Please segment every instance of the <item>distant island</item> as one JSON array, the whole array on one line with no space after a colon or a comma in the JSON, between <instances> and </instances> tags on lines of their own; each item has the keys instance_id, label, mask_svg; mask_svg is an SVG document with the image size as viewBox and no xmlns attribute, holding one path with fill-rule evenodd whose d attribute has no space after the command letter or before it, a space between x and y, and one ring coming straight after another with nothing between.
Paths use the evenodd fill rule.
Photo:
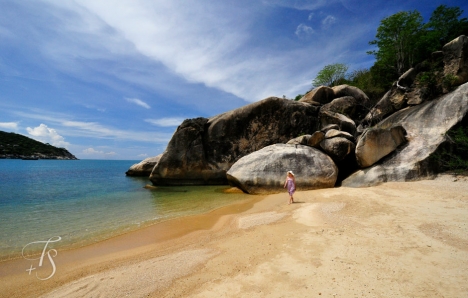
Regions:
<instances>
[{"instance_id":1,"label":"distant island","mask_svg":"<svg viewBox=\"0 0 468 298\"><path fill-rule=\"evenodd\" d=\"M77 158L67 150L64 148L58 148L47 143L47 144L40 142L19 134L0 131L0 159L23 159L27 160L44 159L71 160L77 160Z\"/></svg>"}]
</instances>

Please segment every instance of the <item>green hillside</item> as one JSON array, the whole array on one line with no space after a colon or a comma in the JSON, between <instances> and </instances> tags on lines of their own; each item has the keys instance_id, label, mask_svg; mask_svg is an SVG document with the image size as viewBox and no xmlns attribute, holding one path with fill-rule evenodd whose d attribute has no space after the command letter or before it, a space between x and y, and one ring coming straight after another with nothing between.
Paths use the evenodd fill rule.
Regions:
<instances>
[{"instance_id":1,"label":"green hillside","mask_svg":"<svg viewBox=\"0 0 468 298\"><path fill-rule=\"evenodd\" d=\"M36 157L42 159L78 159L64 148L58 148L49 144L45 144L27 137L19 134L0 131L0 158L32 158Z\"/></svg>"}]
</instances>

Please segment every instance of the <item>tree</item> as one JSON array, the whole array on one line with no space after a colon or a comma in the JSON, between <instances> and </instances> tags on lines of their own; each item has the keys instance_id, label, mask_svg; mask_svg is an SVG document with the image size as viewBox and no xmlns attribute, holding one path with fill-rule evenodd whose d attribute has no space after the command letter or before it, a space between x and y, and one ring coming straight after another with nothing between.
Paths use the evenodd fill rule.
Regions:
<instances>
[{"instance_id":1,"label":"tree","mask_svg":"<svg viewBox=\"0 0 468 298\"><path fill-rule=\"evenodd\" d=\"M380 63L384 67L390 67L394 68L397 74L400 75L414 64L417 59L417 51L420 41L423 25L423 19L421 15L418 11L401 11L382 20L377 30L376 39L370 42L371 45L376 45L379 49L367 53L372 54L376 56L376 63Z\"/></svg>"},{"instance_id":2,"label":"tree","mask_svg":"<svg viewBox=\"0 0 468 298\"><path fill-rule=\"evenodd\" d=\"M439 5L433 12L428 22L425 26L426 31L425 38L425 43L423 48L430 52L437 51L444 45L455 38L463 34L468 34L468 20L465 18L459 19L463 12L459 7L448 7L445 5Z\"/></svg>"},{"instance_id":3,"label":"tree","mask_svg":"<svg viewBox=\"0 0 468 298\"><path fill-rule=\"evenodd\" d=\"M318 72L317 77L313 80L312 84L315 88L322 85L330 87L338 85L344 81L348 67L346 64L338 63L327 65L322 69Z\"/></svg>"}]
</instances>

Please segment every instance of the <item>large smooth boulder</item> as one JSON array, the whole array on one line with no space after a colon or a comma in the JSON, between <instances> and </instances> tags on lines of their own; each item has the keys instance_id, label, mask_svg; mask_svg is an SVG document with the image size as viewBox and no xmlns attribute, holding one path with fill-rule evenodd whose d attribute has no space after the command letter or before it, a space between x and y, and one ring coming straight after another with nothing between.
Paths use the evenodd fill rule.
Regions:
<instances>
[{"instance_id":1,"label":"large smooth boulder","mask_svg":"<svg viewBox=\"0 0 468 298\"><path fill-rule=\"evenodd\" d=\"M349 154L355 150L355 144L349 140L345 138L341 137L335 137L333 138L328 138L324 140L320 143L320 146L323 150L326 153L336 162L344 160Z\"/></svg>"},{"instance_id":2,"label":"large smooth boulder","mask_svg":"<svg viewBox=\"0 0 468 298\"><path fill-rule=\"evenodd\" d=\"M326 134L321 131L315 131L310 137L308 141L307 145L312 147L316 147L316 148L320 147L320 143L324 140Z\"/></svg>"},{"instance_id":3,"label":"large smooth boulder","mask_svg":"<svg viewBox=\"0 0 468 298\"><path fill-rule=\"evenodd\" d=\"M332 88L325 86L321 86L312 90L307 93L299 100L300 102L315 103L324 104L328 103L334 99L334 93Z\"/></svg>"},{"instance_id":4,"label":"large smooth boulder","mask_svg":"<svg viewBox=\"0 0 468 298\"><path fill-rule=\"evenodd\" d=\"M359 187L370 186L389 181L413 181L433 177L437 171L434 164L430 162L430 157L447 138L445 135L448 130L461 121L466 116L468 109L468 84L464 84L452 92L431 101L425 102L420 105L406 108L395 113L375 126L379 129L384 129L400 125L406 130L408 142L369 168L359 170L343 181L342 186Z\"/></svg>"},{"instance_id":5,"label":"large smooth boulder","mask_svg":"<svg viewBox=\"0 0 468 298\"><path fill-rule=\"evenodd\" d=\"M358 165L362 168L368 167L374 164L382 158L394 151L397 147L406 142L406 130L400 125L396 126L384 129L384 128L369 129L360 137L356 147L356 157Z\"/></svg>"},{"instance_id":6,"label":"large smooth boulder","mask_svg":"<svg viewBox=\"0 0 468 298\"><path fill-rule=\"evenodd\" d=\"M443 46L443 51L444 55L443 59L444 63L444 75L447 76L451 75L456 77L456 81L453 83L456 85L462 84L468 81L468 37L463 35L462 35Z\"/></svg>"},{"instance_id":7,"label":"large smooth boulder","mask_svg":"<svg viewBox=\"0 0 468 298\"><path fill-rule=\"evenodd\" d=\"M154 167L162 156L162 154L159 155L154 157L150 157L145 159L139 163L132 165L126 173L127 176L136 176L149 177Z\"/></svg>"},{"instance_id":8,"label":"large smooth boulder","mask_svg":"<svg viewBox=\"0 0 468 298\"><path fill-rule=\"evenodd\" d=\"M347 139L351 141L354 141L354 137L349 133L347 132L334 129L331 129L326 132L325 137L327 139L329 139L337 137L342 137Z\"/></svg>"},{"instance_id":9,"label":"large smooth boulder","mask_svg":"<svg viewBox=\"0 0 468 298\"><path fill-rule=\"evenodd\" d=\"M358 122L365 117L369 109L368 102L361 102L353 97L351 96L343 96L345 97L340 97L333 100L329 103L322 106L321 111L327 111L339 113L345 115L351 119L355 122Z\"/></svg>"},{"instance_id":10,"label":"large smooth boulder","mask_svg":"<svg viewBox=\"0 0 468 298\"><path fill-rule=\"evenodd\" d=\"M339 130L345 131L353 135L355 135L356 131L356 126L355 122L351 119L342 114L325 110L320 110L319 119L320 117L320 123L322 128L325 128L332 124L336 124L338 126Z\"/></svg>"},{"instance_id":11,"label":"large smooth boulder","mask_svg":"<svg viewBox=\"0 0 468 298\"><path fill-rule=\"evenodd\" d=\"M275 193L285 191L283 187L286 177L286 173L290 170L295 173L296 187L299 190L326 188L334 187L338 173L338 169L330 157L317 149L308 146L298 145L276 144L267 147L243 157L236 162L226 174L230 184L239 188L247 193L254 194Z\"/></svg>"},{"instance_id":12,"label":"large smooth boulder","mask_svg":"<svg viewBox=\"0 0 468 298\"><path fill-rule=\"evenodd\" d=\"M386 118L388 116L406 106L407 102L406 91L403 90L397 87L396 81L391 88L377 103L368 113L361 122L358 128L358 131L361 132L366 128L370 127Z\"/></svg>"},{"instance_id":13,"label":"large smooth boulder","mask_svg":"<svg viewBox=\"0 0 468 298\"><path fill-rule=\"evenodd\" d=\"M350 96L356 99L357 103L367 106L369 103L369 99L368 97L363 91L356 87L343 84L345 85L340 85L332 87L332 88L335 100L337 98L343 97Z\"/></svg>"},{"instance_id":14,"label":"large smooth boulder","mask_svg":"<svg viewBox=\"0 0 468 298\"><path fill-rule=\"evenodd\" d=\"M285 144L300 145L308 145L309 141L312 136L310 135L304 135L290 140Z\"/></svg>"},{"instance_id":15,"label":"large smooth boulder","mask_svg":"<svg viewBox=\"0 0 468 298\"><path fill-rule=\"evenodd\" d=\"M201 118L185 120L178 128L171 139L165 152L151 174L150 179L154 185L192 185L227 184L226 172L239 158L272 144L285 143L299 135L310 134L318 130L318 107L304 102L300 102L272 97L219 115L211 118Z\"/></svg>"}]
</instances>

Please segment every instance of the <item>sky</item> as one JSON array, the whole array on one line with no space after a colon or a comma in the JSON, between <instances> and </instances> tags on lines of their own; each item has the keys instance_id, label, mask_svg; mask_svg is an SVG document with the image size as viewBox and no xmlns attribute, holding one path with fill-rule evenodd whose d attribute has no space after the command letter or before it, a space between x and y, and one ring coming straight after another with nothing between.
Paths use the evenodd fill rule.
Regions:
<instances>
[{"instance_id":1,"label":"sky","mask_svg":"<svg viewBox=\"0 0 468 298\"><path fill-rule=\"evenodd\" d=\"M324 66L333 63L347 63L350 71L371 67L376 60L365 52L374 49L368 43L375 38L376 30L382 19L400 11L418 10L427 22L432 11L441 4L460 7L467 18L468 1L398 0L210 0L0 0L0 130L22 134L42 142L65 148L80 159L115 159L140 160L163 153L178 125L186 118L211 117L271 96L293 98L310 90L312 81Z\"/></svg>"}]
</instances>

